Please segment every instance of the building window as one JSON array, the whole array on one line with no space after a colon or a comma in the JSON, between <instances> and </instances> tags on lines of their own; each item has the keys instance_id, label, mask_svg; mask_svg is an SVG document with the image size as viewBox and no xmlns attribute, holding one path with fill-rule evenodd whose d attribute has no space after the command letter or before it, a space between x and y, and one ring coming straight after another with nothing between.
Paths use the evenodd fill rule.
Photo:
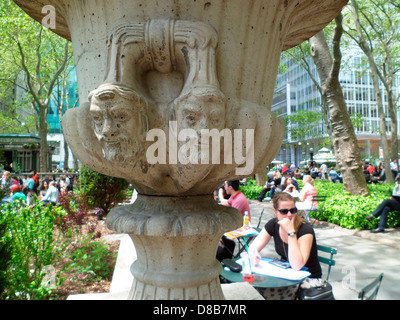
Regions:
<instances>
[{"instance_id":1,"label":"building window","mask_svg":"<svg viewBox=\"0 0 400 320\"><path fill-rule=\"evenodd\" d=\"M23 152L18 152L17 163L21 166L21 170L24 172L27 172L31 170L32 168L32 152L30 151L25 151Z\"/></svg>"}]
</instances>

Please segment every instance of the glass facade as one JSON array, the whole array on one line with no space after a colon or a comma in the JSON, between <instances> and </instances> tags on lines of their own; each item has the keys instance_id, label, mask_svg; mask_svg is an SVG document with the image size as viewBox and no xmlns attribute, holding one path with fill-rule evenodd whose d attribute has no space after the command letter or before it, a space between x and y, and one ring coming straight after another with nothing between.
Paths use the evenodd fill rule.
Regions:
<instances>
[{"instance_id":1,"label":"glass facade","mask_svg":"<svg viewBox=\"0 0 400 320\"><path fill-rule=\"evenodd\" d=\"M77 79L75 68L71 68L69 71L69 76L66 82L67 86L63 86L59 81L57 84L54 91L48 112L47 119L49 127L49 134L61 134L62 132L60 122L58 107L63 105L68 106L74 106L78 98L78 94ZM80 104L78 102L77 106Z\"/></svg>"},{"instance_id":2,"label":"glass facade","mask_svg":"<svg viewBox=\"0 0 400 320\"><path fill-rule=\"evenodd\" d=\"M368 63L362 52L357 47L343 52L342 64L340 74L340 81L349 114L358 119L355 131L359 142L366 139L370 141L375 140L374 150L366 150L360 145L363 158L379 153L379 120L375 95ZM322 99L317 86L312 79L319 83L319 77L312 59L308 60L311 75L302 67L300 63L293 60L283 52L280 62L286 66L285 71L278 74L275 92L271 110L279 116L292 115L302 111L311 111L323 113L321 106ZM290 132L294 125L289 123L283 145L276 159L289 163L294 163L299 166L302 161L310 159L310 149L315 152L313 148L318 147L323 139L328 138L325 122L322 116L320 121L302 141L295 141ZM386 119L386 133L390 138L391 125L387 107L388 101L386 93L382 84L381 91ZM399 77L396 77L394 85L394 96L398 96L399 88ZM399 122L399 112L397 112L397 121Z\"/></svg>"},{"instance_id":3,"label":"glass facade","mask_svg":"<svg viewBox=\"0 0 400 320\"><path fill-rule=\"evenodd\" d=\"M63 113L70 108L79 106L78 97L77 77L75 68L71 68L69 71L69 75L67 81L65 81L66 85L59 83L56 85L48 111L47 119L49 128L47 137L49 142L55 149L52 155L52 168L74 168L72 151L69 149L68 163L64 163L65 152L64 149L64 135L63 137L60 121L59 110L59 106L63 106Z\"/></svg>"}]
</instances>

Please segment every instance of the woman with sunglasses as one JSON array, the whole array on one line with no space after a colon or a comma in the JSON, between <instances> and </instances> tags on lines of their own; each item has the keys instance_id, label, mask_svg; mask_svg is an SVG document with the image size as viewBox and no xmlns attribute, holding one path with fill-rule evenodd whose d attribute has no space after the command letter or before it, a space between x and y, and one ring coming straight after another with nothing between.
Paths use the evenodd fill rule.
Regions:
<instances>
[{"instance_id":1,"label":"woman with sunglasses","mask_svg":"<svg viewBox=\"0 0 400 320\"><path fill-rule=\"evenodd\" d=\"M273 211L276 217L267 222L263 229L250 246L250 250L256 252L259 258L261 258L259 253L269 242L272 237L274 238L275 247L275 251L281 256L282 260L288 261L293 270L299 270L306 266L311 274L309 278L321 278L322 273L318 258L316 239L312 226L304 221L297 213L298 211L295 205L295 199L289 194L284 192L276 193L273 199Z\"/></svg>"}]
</instances>

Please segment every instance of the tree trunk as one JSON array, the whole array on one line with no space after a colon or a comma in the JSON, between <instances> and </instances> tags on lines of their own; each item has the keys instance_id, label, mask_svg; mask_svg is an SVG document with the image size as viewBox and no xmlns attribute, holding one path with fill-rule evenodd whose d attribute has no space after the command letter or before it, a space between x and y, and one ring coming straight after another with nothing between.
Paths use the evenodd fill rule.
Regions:
<instances>
[{"instance_id":1,"label":"tree trunk","mask_svg":"<svg viewBox=\"0 0 400 320\"><path fill-rule=\"evenodd\" d=\"M40 172L49 172L48 150L47 133L47 107L41 106L39 106L39 135L41 140L40 147Z\"/></svg>"},{"instance_id":2,"label":"tree trunk","mask_svg":"<svg viewBox=\"0 0 400 320\"><path fill-rule=\"evenodd\" d=\"M256 180L257 186L264 186L266 181L268 180L267 171L267 169L264 169L263 171L256 174Z\"/></svg>"},{"instance_id":3,"label":"tree trunk","mask_svg":"<svg viewBox=\"0 0 400 320\"><path fill-rule=\"evenodd\" d=\"M368 195L369 192L362 169L362 163L359 148L354 130L347 108L339 80L338 76L339 72L341 59L340 48L340 40L342 32L341 14L335 19L336 25L333 40L333 59L332 57L323 31L309 39L311 47L311 53L319 75L322 86L323 98L324 102L328 108L329 118L332 125L332 141L337 161L337 165L341 171L343 176L344 189L352 195Z\"/></svg>"},{"instance_id":4,"label":"tree trunk","mask_svg":"<svg viewBox=\"0 0 400 320\"><path fill-rule=\"evenodd\" d=\"M398 150L399 146L398 141L398 129L397 116L396 107L393 100L393 94L391 86L390 85L390 89L388 91L388 108L391 121L391 159L396 161L397 167L398 165Z\"/></svg>"},{"instance_id":5,"label":"tree trunk","mask_svg":"<svg viewBox=\"0 0 400 320\"><path fill-rule=\"evenodd\" d=\"M358 10L358 6L356 1L352 1L353 9L353 14L355 19L355 23L359 40L358 42L360 47L366 55L370 64L372 81L376 97L376 102L378 111L378 115L380 120L380 140L384 155L384 167L386 175L386 183L393 183L393 179L390 168L390 157L386 133L386 122L385 115L383 107L381 91L379 85L379 78L377 65L376 65L372 51L365 38L362 32L361 24L359 20Z\"/></svg>"},{"instance_id":6,"label":"tree trunk","mask_svg":"<svg viewBox=\"0 0 400 320\"><path fill-rule=\"evenodd\" d=\"M78 158L73 155L74 169L79 169L79 165Z\"/></svg>"},{"instance_id":7,"label":"tree trunk","mask_svg":"<svg viewBox=\"0 0 400 320\"><path fill-rule=\"evenodd\" d=\"M64 169L70 168L68 166L69 162L69 149L66 139L64 139Z\"/></svg>"}]
</instances>

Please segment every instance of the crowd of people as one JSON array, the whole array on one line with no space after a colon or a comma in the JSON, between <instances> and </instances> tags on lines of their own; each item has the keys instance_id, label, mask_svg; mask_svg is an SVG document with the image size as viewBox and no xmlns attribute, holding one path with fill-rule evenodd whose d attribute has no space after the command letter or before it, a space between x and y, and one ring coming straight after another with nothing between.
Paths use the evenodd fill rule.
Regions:
<instances>
[{"instance_id":1,"label":"crowd of people","mask_svg":"<svg viewBox=\"0 0 400 320\"><path fill-rule=\"evenodd\" d=\"M58 176L51 174L40 179L38 174L34 170L28 174L24 175L17 174L13 174L9 171L3 169L0 187L2 192L5 195L1 202L12 202L15 200L20 199L25 205L32 206L34 203L34 196L36 196L40 201L46 205L50 203L56 206L59 194L70 191L73 189L74 178L64 171L63 174Z\"/></svg>"},{"instance_id":2,"label":"crowd of people","mask_svg":"<svg viewBox=\"0 0 400 320\"><path fill-rule=\"evenodd\" d=\"M266 199L271 200L276 192L284 191L287 187L287 184L297 184L295 179L302 180L304 176L309 176L313 179L329 180L329 181L337 183L343 183L343 178L340 172L337 171L335 167L329 167L325 164L322 164L318 167L315 163L307 166L305 169L301 170L293 164L289 165L289 164L278 165L270 169L268 173L268 179L263 189L258 198L259 201L262 201L269 191L269 194ZM365 162L363 166L363 172L367 183L384 183L386 179L386 175L383 163L380 163L375 166L371 163ZM390 164L392 174L394 179L399 176L397 161L393 160ZM296 192L290 194L296 198ZM286 181L287 178L291 178L291 181ZM298 186L296 188L298 192Z\"/></svg>"},{"instance_id":3,"label":"crowd of people","mask_svg":"<svg viewBox=\"0 0 400 320\"><path fill-rule=\"evenodd\" d=\"M337 173L334 168L324 171L323 167L318 170L315 169L315 166L309 166L302 173L299 168L292 168L285 164L282 168L278 166L271 169L267 174L268 178L258 198L258 201L262 202L264 198L271 201L275 194L282 191L291 194L295 198L299 198L301 194L297 180L303 180L303 185L308 187L308 185L313 185L313 181L315 178L324 179L328 179L333 182L339 182L337 181L340 177ZM269 191L268 197L266 196Z\"/></svg>"},{"instance_id":4,"label":"crowd of people","mask_svg":"<svg viewBox=\"0 0 400 320\"><path fill-rule=\"evenodd\" d=\"M385 165L381 162L376 166L370 163L366 162L364 162L363 167L363 172L367 183L384 183L386 179L386 174L384 166ZM390 175L391 173L395 181L399 174L398 171L398 167L397 160L395 159L390 162L390 171L391 169Z\"/></svg>"}]
</instances>

